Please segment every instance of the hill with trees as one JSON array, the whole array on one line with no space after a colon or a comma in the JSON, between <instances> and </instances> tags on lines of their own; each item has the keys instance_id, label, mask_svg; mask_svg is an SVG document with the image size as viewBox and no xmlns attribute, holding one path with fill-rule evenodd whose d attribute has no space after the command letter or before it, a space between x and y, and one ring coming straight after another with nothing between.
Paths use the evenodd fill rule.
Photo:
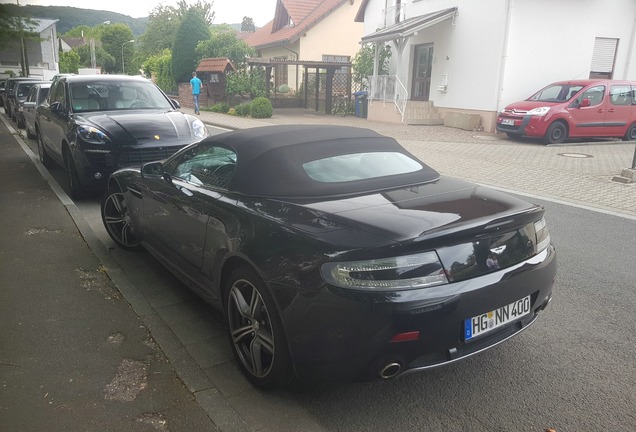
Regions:
<instances>
[{"instance_id":1,"label":"hill with trees","mask_svg":"<svg viewBox=\"0 0 636 432\"><path fill-rule=\"evenodd\" d=\"M57 30L58 34L63 34L72 28L82 25L95 26L109 20L112 24L119 23L127 25L133 32L136 37L143 34L146 29L148 22L148 17L138 18L133 18L129 16L114 12L80 8L61 6L46 6L30 5L18 6L14 4L4 4L5 10L10 14L16 16L18 15L33 18L57 19Z\"/></svg>"}]
</instances>

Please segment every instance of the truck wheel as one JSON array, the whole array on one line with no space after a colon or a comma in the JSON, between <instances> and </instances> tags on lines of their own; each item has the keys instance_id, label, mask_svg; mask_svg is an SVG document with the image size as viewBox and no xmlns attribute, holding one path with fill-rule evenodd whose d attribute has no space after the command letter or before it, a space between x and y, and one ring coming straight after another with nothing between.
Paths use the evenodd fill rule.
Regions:
<instances>
[{"instance_id":1,"label":"truck wheel","mask_svg":"<svg viewBox=\"0 0 636 432\"><path fill-rule=\"evenodd\" d=\"M624 141L636 141L636 123L633 123L628 129L626 133L623 138Z\"/></svg>"}]
</instances>

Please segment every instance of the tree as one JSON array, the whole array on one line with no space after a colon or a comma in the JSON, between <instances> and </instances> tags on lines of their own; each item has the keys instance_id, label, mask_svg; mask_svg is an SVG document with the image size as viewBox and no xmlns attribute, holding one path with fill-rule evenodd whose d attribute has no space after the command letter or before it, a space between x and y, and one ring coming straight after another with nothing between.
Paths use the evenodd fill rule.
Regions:
<instances>
[{"instance_id":1,"label":"tree","mask_svg":"<svg viewBox=\"0 0 636 432\"><path fill-rule=\"evenodd\" d=\"M171 60L172 58L171 53L169 49L165 49L162 53L151 56L144 62L143 68L145 73L153 78L156 84L167 93L171 93L177 90L176 83L172 74Z\"/></svg>"},{"instance_id":2,"label":"tree","mask_svg":"<svg viewBox=\"0 0 636 432\"><path fill-rule=\"evenodd\" d=\"M195 50L199 42L210 39L210 31L206 22L197 10L192 8L185 15L176 33L172 49L172 68L174 79L178 82L189 81L192 71L196 68L197 62L197 56Z\"/></svg>"},{"instance_id":3,"label":"tree","mask_svg":"<svg viewBox=\"0 0 636 432\"><path fill-rule=\"evenodd\" d=\"M112 71L116 70L116 61L114 57L104 50L101 44L96 44L95 49L96 65L106 71ZM73 49L78 54L80 58L79 64L84 67L91 68L91 59L90 46L86 44Z\"/></svg>"},{"instance_id":4,"label":"tree","mask_svg":"<svg viewBox=\"0 0 636 432\"><path fill-rule=\"evenodd\" d=\"M37 23L30 19L10 14L5 5L0 5L0 50L13 46L19 46L22 70L21 72L23 76L28 76L30 72L28 59L26 42L30 40L36 41L40 40L39 36L34 30Z\"/></svg>"},{"instance_id":5,"label":"tree","mask_svg":"<svg viewBox=\"0 0 636 432\"><path fill-rule=\"evenodd\" d=\"M362 88L368 88L368 76L372 76L374 69L375 45L371 43L362 44L361 50L357 52L352 61L353 82L360 84ZM383 45L379 51L378 75L386 75L389 71L388 65L391 54L391 47L388 45Z\"/></svg>"},{"instance_id":6,"label":"tree","mask_svg":"<svg viewBox=\"0 0 636 432\"><path fill-rule=\"evenodd\" d=\"M254 33L256 30L254 22L252 18L250 17L244 16L243 19L241 26L241 31L244 32Z\"/></svg>"},{"instance_id":7,"label":"tree","mask_svg":"<svg viewBox=\"0 0 636 432\"><path fill-rule=\"evenodd\" d=\"M75 51L71 50L72 51L64 52L60 51L60 55L59 68L61 73L77 73L80 65L80 58L79 54Z\"/></svg>"},{"instance_id":8,"label":"tree","mask_svg":"<svg viewBox=\"0 0 636 432\"><path fill-rule=\"evenodd\" d=\"M225 57L229 58L238 69L245 63L245 59L255 55L255 50L243 41L239 39L235 30L230 26L226 24L214 26L211 30L211 38L200 42L196 48L197 59L208 58Z\"/></svg>"},{"instance_id":9,"label":"tree","mask_svg":"<svg viewBox=\"0 0 636 432\"><path fill-rule=\"evenodd\" d=\"M243 97L246 95L253 99L257 97L261 97L266 95L265 82L265 72L263 68L258 67L248 70L245 68L240 69L236 72L232 72L227 75L226 88L226 94L230 97L237 95Z\"/></svg>"},{"instance_id":10,"label":"tree","mask_svg":"<svg viewBox=\"0 0 636 432\"><path fill-rule=\"evenodd\" d=\"M126 43L134 38L133 32L127 25L118 23L104 26L102 33L101 40L103 49L111 55L115 60L114 68L105 70L110 73L122 73L122 50L125 57L125 63L128 63L127 70L134 70L138 69L138 65L131 64L134 47L132 43Z\"/></svg>"}]
</instances>

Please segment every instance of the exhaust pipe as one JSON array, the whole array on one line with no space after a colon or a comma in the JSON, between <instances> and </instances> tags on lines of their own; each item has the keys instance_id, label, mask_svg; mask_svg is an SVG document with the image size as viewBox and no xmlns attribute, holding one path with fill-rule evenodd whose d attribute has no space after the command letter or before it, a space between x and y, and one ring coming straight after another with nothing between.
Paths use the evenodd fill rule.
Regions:
<instances>
[{"instance_id":1,"label":"exhaust pipe","mask_svg":"<svg viewBox=\"0 0 636 432\"><path fill-rule=\"evenodd\" d=\"M386 380L394 377L400 373L402 367L400 363L393 362L385 365L379 372L380 379L381 378Z\"/></svg>"}]
</instances>

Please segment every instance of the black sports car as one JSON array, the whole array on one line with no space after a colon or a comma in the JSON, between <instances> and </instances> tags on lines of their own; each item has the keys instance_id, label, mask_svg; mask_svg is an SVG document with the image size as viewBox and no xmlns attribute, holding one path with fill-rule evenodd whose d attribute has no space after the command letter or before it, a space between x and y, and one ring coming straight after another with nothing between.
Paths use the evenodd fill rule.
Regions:
<instances>
[{"instance_id":1,"label":"black sports car","mask_svg":"<svg viewBox=\"0 0 636 432\"><path fill-rule=\"evenodd\" d=\"M152 82L141 77L110 75L77 75L57 77L52 83L48 97L44 103L36 108L35 127L40 160L47 168L55 161L66 169L72 197L79 198L92 191L104 191L109 174L120 168L131 166L139 166L143 163L167 158L183 147L206 137L208 133L203 123L195 117L181 113L177 102L171 100Z\"/></svg>"},{"instance_id":2,"label":"black sports car","mask_svg":"<svg viewBox=\"0 0 636 432\"><path fill-rule=\"evenodd\" d=\"M269 387L286 383L294 375L302 379L388 379L405 372L448 364L493 346L526 329L550 302L557 262L545 222L543 208L485 187L440 175L391 139L366 129L328 126L274 126L220 134L183 149L166 161L145 164L139 169L123 169L111 175L102 204L102 217L108 233L119 246L131 249L143 246L201 296L222 310L226 318L231 346L245 375L257 386Z\"/></svg>"}]
</instances>

